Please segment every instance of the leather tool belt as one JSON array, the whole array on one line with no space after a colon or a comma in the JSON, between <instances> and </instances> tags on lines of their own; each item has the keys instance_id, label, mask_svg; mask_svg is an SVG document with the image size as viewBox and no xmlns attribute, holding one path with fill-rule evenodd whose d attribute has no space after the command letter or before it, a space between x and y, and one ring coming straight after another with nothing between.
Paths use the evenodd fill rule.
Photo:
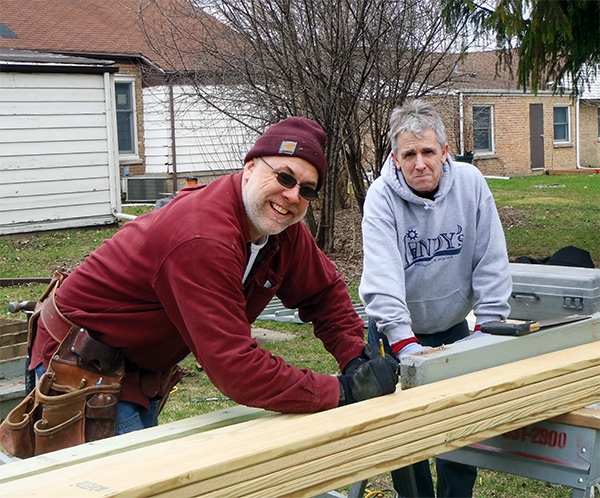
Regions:
<instances>
[{"instance_id":1,"label":"leather tool belt","mask_svg":"<svg viewBox=\"0 0 600 498\"><path fill-rule=\"evenodd\" d=\"M48 369L32 392L10 412L0 426L0 442L7 452L22 459L114 435L116 413L124 371L124 358L121 352L93 338L86 329L70 321L60 313L54 302L54 291L66 275L58 273L39 301L35 312L29 320L29 347L33 344L38 319L40 315L47 330L59 345L49 363Z\"/></svg>"}]
</instances>

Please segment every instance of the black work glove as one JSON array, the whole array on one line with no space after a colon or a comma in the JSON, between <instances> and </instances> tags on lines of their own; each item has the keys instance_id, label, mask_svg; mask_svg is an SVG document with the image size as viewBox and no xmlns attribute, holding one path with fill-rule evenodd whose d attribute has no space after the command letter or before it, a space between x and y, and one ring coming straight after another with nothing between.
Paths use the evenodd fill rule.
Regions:
<instances>
[{"instance_id":1,"label":"black work glove","mask_svg":"<svg viewBox=\"0 0 600 498\"><path fill-rule=\"evenodd\" d=\"M348 364L344 371L344 375L338 376L340 387L340 398L338 406L342 406L348 404L380 396L394 392L398 379L398 360L390 355L381 356L380 348L373 344L366 344L363 354Z\"/></svg>"},{"instance_id":2,"label":"black work glove","mask_svg":"<svg viewBox=\"0 0 600 498\"><path fill-rule=\"evenodd\" d=\"M370 360L382 357L381 354L381 348L375 344L367 343L360 356L349 362L343 371L343 374L348 375L352 375L359 366L364 363ZM399 368L399 362L396 358L391 351L384 350L385 355L395 362L397 368Z\"/></svg>"}]
</instances>

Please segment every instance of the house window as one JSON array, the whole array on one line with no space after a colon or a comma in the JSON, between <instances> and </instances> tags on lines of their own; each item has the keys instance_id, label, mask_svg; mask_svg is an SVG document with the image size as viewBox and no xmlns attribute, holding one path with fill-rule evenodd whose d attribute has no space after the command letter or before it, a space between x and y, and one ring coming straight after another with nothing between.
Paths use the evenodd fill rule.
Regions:
<instances>
[{"instance_id":1,"label":"house window","mask_svg":"<svg viewBox=\"0 0 600 498\"><path fill-rule=\"evenodd\" d=\"M117 125L119 156L133 156L137 154L136 145L137 145L136 134L135 104L134 93L134 80L129 81L121 81L115 82L115 91L116 105Z\"/></svg>"},{"instance_id":2,"label":"house window","mask_svg":"<svg viewBox=\"0 0 600 498\"><path fill-rule=\"evenodd\" d=\"M486 153L493 152L493 109L491 105L475 105L472 107L473 119L473 139L474 151L478 153Z\"/></svg>"},{"instance_id":3,"label":"house window","mask_svg":"<svg viewBox=\"0 0 600 498\"><path fill-rule=\"evenodd\" d=\"M569 106L554 106L554 143L564 142L569 142L570 140Z\"/></svg>"}]
</instances>

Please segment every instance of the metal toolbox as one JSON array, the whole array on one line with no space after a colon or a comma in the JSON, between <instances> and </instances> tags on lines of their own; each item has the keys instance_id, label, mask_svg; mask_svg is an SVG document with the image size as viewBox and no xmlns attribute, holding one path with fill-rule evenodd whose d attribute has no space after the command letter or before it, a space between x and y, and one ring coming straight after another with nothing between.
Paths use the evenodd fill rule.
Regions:
<instances>
[{"instance_id":1,"label":"metal toolbox","mask_svg":"<svg viewBox=\"0 0 600 498\"><path fill-rule=\"evenodd\" d=\"M510 263L510 267L513 283L513 288L509 303L511 307L510 318L542 320L566 317L572 315L589 315L600 311L600 269L534 264Z\"/></svg>"}]
</instances>

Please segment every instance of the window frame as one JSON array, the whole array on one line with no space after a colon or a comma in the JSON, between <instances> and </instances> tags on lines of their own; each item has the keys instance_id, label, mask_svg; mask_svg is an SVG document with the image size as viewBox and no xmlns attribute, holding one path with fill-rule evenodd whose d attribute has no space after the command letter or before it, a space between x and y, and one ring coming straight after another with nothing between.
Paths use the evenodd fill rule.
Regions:
<instances>
[{"instance_id":1,"label":"window frame","mask_svg":"<svg viewBox=\"0 0 600 498\"><path fill-rule=\"evenodd\" d=\"M472 127L473 152L479 156L484 155L495 154L494 121L494 105L487 103L477 103L471 105ZM485 128L488 138L489 144L489 148L477 148L475 139L476 135L476 125L477 121L476 116L482 109L489 110L489 125Z\"/></svg>"},{"instance_id":2,"label":"window frame","mask_svg":"<svg viewBox=\"0 0 600 498\"><path fill-rule=\"evenodd\" d=\"M120 76L120 77L115 76L114 84L115 88L115 118L117 125L117 141L118 153L120 162L129 161L138 161L139 159L137 120L136 97L135 77ZM122 152L119 143L119 122L118 115L125 112L129 113L131 117L130 123L131 123L130 133L132 144L132 149ZM130 98L131 108L127 110L119 110L118 99L117 85L128 85L130 92Z\"/></svg>"},{"instance_id":3,"label":"window frame","mask_svg":"<svg viewBox=\"0 0 600 498\"><path fill-rule=\"evenodd\" d=\"M563 145L571 143L571 106L568 104L555 104L553 107L553 143L556 145ZM557 122L556 111L559 109L566 111L566 122ZM561 126L566 128L566 138L557 139L557 126Z\"/></svg>"}]
</instances>

